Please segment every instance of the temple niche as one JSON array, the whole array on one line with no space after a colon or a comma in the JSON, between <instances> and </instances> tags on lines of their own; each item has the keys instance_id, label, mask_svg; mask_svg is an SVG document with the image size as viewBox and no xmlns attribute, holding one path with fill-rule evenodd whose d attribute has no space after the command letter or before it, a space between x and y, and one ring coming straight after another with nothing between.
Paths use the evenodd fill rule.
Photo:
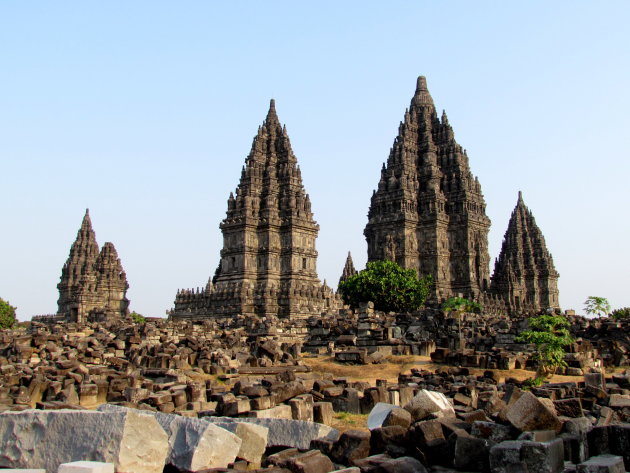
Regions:
<instances>
[{"instance_id":1,"label":"temple niche","mask_svg":"<svg viewBox=\"0 0 630 473\"><path fill-rule=\"evenodd\" d=\"M128 314L129 301L126 296L126 292L129 286L127 282L126 276L113 243L106 242L100 252L92 226L88 209L86 212L74 243L72 244L68 258L62 269L62 274L58 286L59 293L57 319L73 322L100 321L123 317Z\"/></svg>"},{"instance_id":2,"label":"temple niche","mask_svg":"<svg viewBox=\"0 0 630 473\"><path fill-rule=\"evenodd\" d=\"M220 254L220 261L214 276L203 290L179 290L176 296L174 308L169 314L174 318L196 318L233 316L237 314L294 318L320 314L329 309L338 307L339 299L332 290L318 279L316 266L318 253L315 245L319 230L312 213L310 199L303 186L301 172L290 143L286 128L281 125L276 113L274 100L271 100L269 111L253 142L251 150L245 162L238 187L228 196L226 218L219 224L223 235L223 248Z\"/></svg>"}]
</instances>

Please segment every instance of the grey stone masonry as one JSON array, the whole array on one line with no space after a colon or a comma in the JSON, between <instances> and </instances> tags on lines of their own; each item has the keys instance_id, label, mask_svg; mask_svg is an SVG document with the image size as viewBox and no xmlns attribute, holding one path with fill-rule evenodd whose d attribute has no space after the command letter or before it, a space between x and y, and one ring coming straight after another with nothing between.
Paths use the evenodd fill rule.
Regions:
<instances>
[{"instance_id":1,"label":"grey stone masonry","mask_svg":"<svg viewBox=\"0 0 630 473\"><path fill-rule=\"evenodd\" d=\"M197 318L241 315L277 316L291 318L318 315L329 309L338 307L339 301L332 290L318 279L316 267L317 259L316 243L319 227L313 217L310 199L304 188L300 169L286 130L280 123L272 99L267 116L254 139L250 154L246 160L236 192L228 197L226 218L219 224L224 238L220 262L213 278L202 291L181 290L177 294L171 316L177 318Z\"/></svg>"}]
</instances>

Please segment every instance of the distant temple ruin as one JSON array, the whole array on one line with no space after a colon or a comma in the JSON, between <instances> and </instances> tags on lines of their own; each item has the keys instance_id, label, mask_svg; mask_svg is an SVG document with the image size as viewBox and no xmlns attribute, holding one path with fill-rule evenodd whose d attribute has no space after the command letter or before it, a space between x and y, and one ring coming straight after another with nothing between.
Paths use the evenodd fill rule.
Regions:
<instances>
[{"instance_id":1,"label":"distant temple ruin","mask_svg":"<svg viewBox=\"0 0 630 473\"><path fill-rule=\"evenodd\" d=\"M421 76L417 81L417 87L393 145L386 165L382 169L378 187L373 193L364 234L367 240L368 261L391 260L406 268L415 269L419 275L432 275L434 284L430 298L435 304L453 296L461 296L480 301L487 307L514 313L526 311L534 312L559 307L557 284L558 275L542 235L531 213L524 205L521 196L512 217L491 283L489 268L488 237L490 221L486 214L486 206L478 179L472 176L466 151L457 143L445 112L438 118L425 78Z\"/></svg>"},{"instance_id":2,"label":"distant temple ruin","mask_svg":"<svg viewBox=\"0 0 630 473\"><path fill-rule=\"evenodd\" d=\"M87 209L75 241L71 247L69 256L62 269L62 274L58 286L59 292L57 319L73 322L100 321L115 318L125 317L128 313L129 301L126 297L126 292L129 286L123 269L115 248L112 243L106 242L100 252L92 226L88 210Z\"/></svg>"},{"instance_id":3,"label":"distant temple ruin","mask_svg":"<svg viewBox=\"0 0 630 473\"><path fill-rule=\"evenodd\" d=\"M169 314L174 318L195 318L232 316L237 314L266 316L271 315L290 318L321 314L324 310L339 307L339 299L332 290L318 279L316 268L318 254L314 245L320 228L313 218L310 200L303 187L301 173L285 127L281 125L276 113L274 100L271 100L269 111L263 124L259 129L242 171L240 181L235 194L230 193L227 204L227 215L220 225L224 241L219 265L213 278L203 290L179 290L176 296L174 308Z\"/></svg>"}]
</instances>

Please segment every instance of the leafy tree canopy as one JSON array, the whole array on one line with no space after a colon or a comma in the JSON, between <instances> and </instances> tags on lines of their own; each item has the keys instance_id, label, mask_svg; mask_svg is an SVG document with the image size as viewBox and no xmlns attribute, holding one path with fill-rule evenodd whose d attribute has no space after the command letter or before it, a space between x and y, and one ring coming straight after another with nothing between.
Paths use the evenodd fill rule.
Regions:
<instances>
[{"instance_id":1,"label":"leafy tree canopy","mask_svg":"<svg viewBox=\"0 0 630 473\"><path fill-rule=\"evenodd\" d=\"M414 269L404 269L394 262L390 261L374 261L367 264L366 268L355 275L340 283L339 290L345 303L356 309L361 302L373 301L375 309L383 311L405 312L415 310L423 306L428 296L432 283L432 279L430 275L419 279Z\"/></svg>"},{"instance_id":2,"label":"leafy tree canopy","mask_svg":"<svg viewBox=\"0 0 630 473\"><path fill-rule=\"evenodd\" d=\"M606 298L602 297L593 296L589 296L585 302L584 301L586 314L592 315L596 315L600 318L602 315L607 315L611 312L611 307L609 302Z\"/></svg>"},{"instance_id":3,"label":"leafy tree canopy","mask_svg":"<svg viewBox=\"0 0 630 473\"><path fill-rule=\"evenodd\" d=\"M565 347L571 345L574 341L569 332L570 323L564 316L558 315L539 315L528 320L529 324L529 329L521 333L516 339L517 342L532 343L536 345L536 351L533 357L539 364L539 375L548 376L553 373L559 367L563 367L567 366L564 359L565 351Z\"/></svg>"},{"instance_id":4,"label":"leafy tree canopy","mask_svg":"<svg viewBox=\"0 0 630 473\"><path fill-rule=\"evenodd\" d=\"M442 306L443 310L451 312L466 313L464 312L480 313L483 309L481 305L474 301L461 297L451 297L444 302Z\"/></svg>"},{"instance_id":5,"label":"leafy tree canopy","mask_svg":"<svg viewBox=\"0 0 630 473\"><path fill-rule=\"evenodd\" d=\"M10 328L14 326L17 322L16 313L16 307L11 306L8 301L4 301L4 300L0 298L0 329Z\"/></svg>"},{"instance_id":6,"label":"leafy tree canopy","mask_svg":"<svg viewBox=\"0 0 630 473\"><path fill-rule=\"evenodd\" d=\"M129 314L129 315L135 323L145 323L146 319L144 316L134 311Z\"/></svg>"},{"instance_id":7,"label":"leafy tree canopy","mask_svg":"<svg viewBox=\"0 0 630 473\"><path fill-rule=\"evenodd\" d=\"M622 319L630 319L630 307L623 307L625 308L621 308L613 310L611 314L610 314L612 318L619 320Z\"/></svg>"}]
</instances>

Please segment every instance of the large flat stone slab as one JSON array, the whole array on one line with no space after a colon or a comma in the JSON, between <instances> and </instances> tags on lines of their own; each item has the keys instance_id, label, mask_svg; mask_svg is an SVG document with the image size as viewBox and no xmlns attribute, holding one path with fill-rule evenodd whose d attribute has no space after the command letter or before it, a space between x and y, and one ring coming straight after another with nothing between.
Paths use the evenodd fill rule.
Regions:
<instances>
[{"instance_id":1,"label":"large flat stone slab","mask_svg":"<svg viewBox=\"0 0 630 473\"><path fill-rule=\"evenodd\" d=\"M310 445L311 440L321 437L330 437L336 440L338 433L336 430L328 426L314 422L284 419L250 418L210 417L204 417L203 420L218 423L233 423L246 422L266 427L269 429L268 436L267 447L275 447L279 446L292 447L302 449L308 449Z\"/></svg>"},{"instance_id":2,"label":"large flat stone slab","mask_svg":"<svg viewBox=\"0 0 630 473\"><path fill-rule=\"evenodd\" d=\"M117 472L161 473L164 467L168 446L168 437L155 418L137 411L102 412L81 410L59 410L53 411L27 410L19 412L5 412L0 415L0 466L12 468L43 468L50 472L56 472L61 464L76 461L88 460L115 464Z\"/></svg>"},{"instance_id":3,"label":"large flat stone slab","mask_svg":"<svg viewBox=\"0 0 630 473\"><path fill-rule=\"evenodd\" d=\"M226 468L228 464L234 461L239 452L242 442L238 436L218 425L213 424L200 419L186 417L158 412L151 412L147 415L153 416L168 435L168 451L166 463L186 471L194 471L212 468ZM104 412L123 412L134 411L134 409L108 404L99 406L98 410Z\"/></svg>"}]
</instances>

